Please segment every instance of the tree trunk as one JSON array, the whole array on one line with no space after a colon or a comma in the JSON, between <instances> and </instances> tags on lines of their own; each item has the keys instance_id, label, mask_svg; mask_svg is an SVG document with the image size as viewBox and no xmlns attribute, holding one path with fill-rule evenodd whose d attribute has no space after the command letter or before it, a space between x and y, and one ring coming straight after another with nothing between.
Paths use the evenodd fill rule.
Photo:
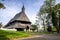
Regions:
<instances>
[{"instance_id":1,"label":"tree trunk","mask_svg":"<svg viewBox=\"0 0 60 40\"><path fill-rule=\"evenodd\" d=\"M43 18L43 23L44 31L45 33L45 27L44 20Z\"/></svg>"},{"instance_id":2,"label":"tree trunk","mask_svg":"<svg viewBox=\"0 0 60 40\"><path fill-rule=\"evenodd\" d=\"M57 32L58 33L60 33L59 29L60 28L56 26Z\"/></svg>"}]
</instances>

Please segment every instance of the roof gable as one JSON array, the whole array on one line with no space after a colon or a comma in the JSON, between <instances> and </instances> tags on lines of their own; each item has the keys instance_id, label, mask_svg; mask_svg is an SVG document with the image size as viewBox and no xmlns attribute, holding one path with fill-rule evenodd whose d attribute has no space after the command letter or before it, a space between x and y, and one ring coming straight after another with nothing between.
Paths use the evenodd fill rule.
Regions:
<instances>
[{"instance_id":1,"label":"roof gable","mask_svg":"<svg viewBox=\"0 0 60 40\"><path fill-rule=\"evenodd\" d=\"M15 20L26 21L30 22L30 21L27 16L24 12L19 12L21 13L16 14L14 18L10 20L11 22Z\"/></svg>"}]
</instances>

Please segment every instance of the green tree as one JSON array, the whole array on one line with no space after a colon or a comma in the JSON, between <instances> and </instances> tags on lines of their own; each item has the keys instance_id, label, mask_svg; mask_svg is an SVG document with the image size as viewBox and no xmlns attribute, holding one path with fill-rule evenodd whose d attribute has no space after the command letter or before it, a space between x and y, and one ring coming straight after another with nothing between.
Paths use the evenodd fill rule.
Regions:
<instances>
[{"instance_id":1,"label":"green tree","mask_svg":"<svg viewBox=\"0 0 60 40\"><path fill-rule=\"evenodd\" d=\"M47 25L49 30L51 29L51 25L49 24L53 24L53 25L57 30L58 34L60 31L60 25L59 27L60 21L60 17L59 19L60 13L60 4L56 4L55 6L55 0L45 0L44 3L40 9L39 15L40 13L39 17L40 16L44 14L47 14L47 18L46 16L47 21Z\"/></svg>"},{"instance_id":2,"label":"green tree","mask_svg":"<svg viewBox=\"0 0 60 40\"><path fill-rule=\"evenodd\" d=\"M37 28L38 29L37 25L31 25L33 28L33 33L36 29L38 32Z\"/></svg>"},{"instance_id":3,"label":"green tree","mask_svg":"<svg viewBox=\"0 0 60 40\"><path fill-rule=\"evenodd\" d=\"M52 8L55 4L55 0L45 0L43 5L41 7L39 13L40 14L39 17L41 17L41 15L46 14L47 14L46 18L47 20L47 25L49 30L51 27L50 23L51 25L51 18ZM43 21L43 23L44 23L44 22Z\"/></svg>"},{"instance_id":4,"label":"green tree","mask_svg":"<svg viewBox=\"0 0 60 40\"><path fill-rule=\"evenodd\" d=\"M1 8L5 9L5 7L3 3L0 3L0 10Z\"/></svg>"},{"instance_id":5,"label":"green tree","mask_svg":"<svg viewBox=\"0 0 60 40\"><path fill-rule=\"evenodd\" d=\"M60 17L59 19L60 13L59 15L60 11L59 8L60 10L60 4L55 5L53 8L52 6L53 10L52 15L52 22L54 27L55 25L55 29L56 27L58 34L60 31L59 23L60 21Z\"/></svg>"}]
</instances>

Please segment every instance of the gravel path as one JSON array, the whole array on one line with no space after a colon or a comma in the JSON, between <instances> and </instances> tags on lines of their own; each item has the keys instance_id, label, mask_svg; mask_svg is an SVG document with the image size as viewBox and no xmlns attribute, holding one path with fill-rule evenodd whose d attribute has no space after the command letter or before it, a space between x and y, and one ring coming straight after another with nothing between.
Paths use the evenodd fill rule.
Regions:
<instances>
[{"instance_id":1,"label":"gravel path","mask_svg":"<svg viewBox=\"0 0 60 40\"><path fill-rule=\"evenodd\" d=\"M60 36L58 35L34 35L34 36L26 38L21 38L15 40L60 40Z\"/></svg>"}]
</instances>

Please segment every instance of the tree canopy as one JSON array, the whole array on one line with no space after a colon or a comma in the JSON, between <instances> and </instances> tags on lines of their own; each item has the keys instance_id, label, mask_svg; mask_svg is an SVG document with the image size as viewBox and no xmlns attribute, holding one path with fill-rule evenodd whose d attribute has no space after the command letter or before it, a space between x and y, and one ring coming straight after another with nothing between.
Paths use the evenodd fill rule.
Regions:
<instances>
[{"instance_id":1,"label":"tree canopy","mask_svg":"<svg viewBox=\"0 0 60 40\"><path fill-rule=\"evenodd\" d=\"M3 3L0 3L0 10L1 8L5 9L5 7Z\"/></svg>"},{"instance_id":2,"label":"tree canopy","mask_svg":"<svg viewBox=\"0 0 60 40\"><path fill-rule=\"evenodd\" d=\"M46 23L46 25L48 27L49 31L53 25L57 29L57 32L59 32L59 30L60 30L58 26L59 26L59 23L60 21L59 21L59 16L60 14L59 13L60 13L60 4L58 3L58 4L55 4L56 0L45 0L43 5L41 6L40 10L39 10L38 17L41 18L39 20L42 20L43 21L43 20L47 22L43 22L43 24ZM44 18L43 15L46 15ZM42 20L42 19L44 19ZM45 18L46 17L46 18ZM44 26L45 26L45 25Z\"/></svg>"}]
</instances>

